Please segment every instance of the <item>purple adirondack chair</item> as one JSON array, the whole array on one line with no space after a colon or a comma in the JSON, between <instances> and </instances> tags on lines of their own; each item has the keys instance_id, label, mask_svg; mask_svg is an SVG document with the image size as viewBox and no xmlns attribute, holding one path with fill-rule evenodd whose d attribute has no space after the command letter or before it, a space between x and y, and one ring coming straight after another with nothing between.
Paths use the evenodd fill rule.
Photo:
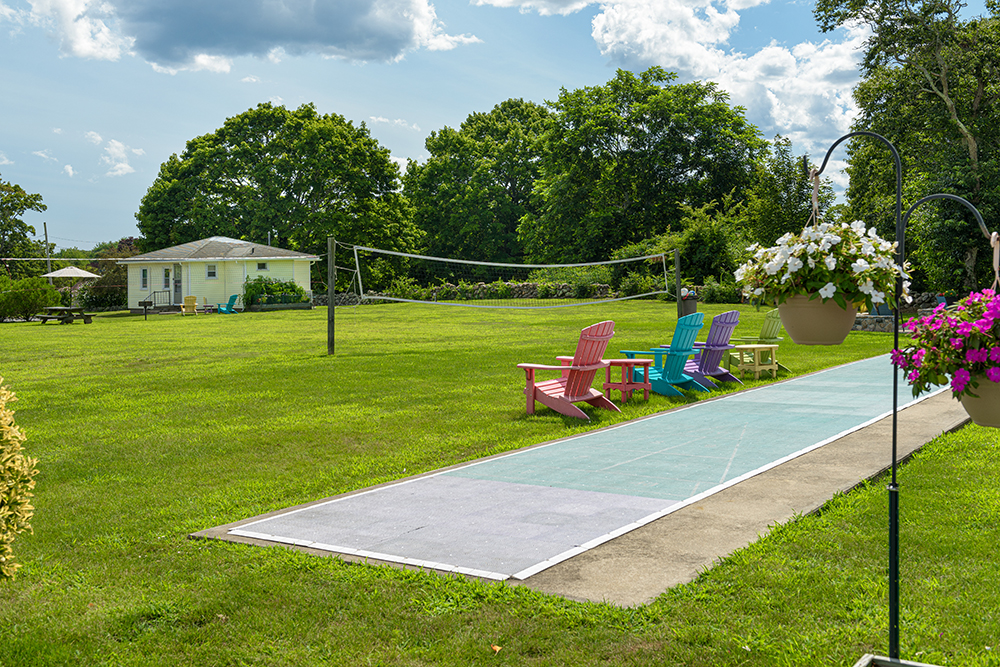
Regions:
<instances>
[{"instance_id":1,"label":"purple adirondack chair","mask_svg":"<svg viewBox=\"0 0 1000 667\"><path fill-rule=\"evenodd\" d=\"M590 420L588 416L572 403L585 402L593 406L620 412L618 408L599 391L591 387L597 371L608 367L610 362L602 359L609 340L614 335L614 321L605 321L582 329L574 357L559 357L562 366L523 363L517 365L526 372L526 410L529 415L534 413L534 402L539 402L564 415ZM541 382L535 382L535 370L561 371L561 377Z\"/></svg>"},{"instance_id":2,"label":"purple adirondack chair","mask_svg":"<svg viewBox=\"0 0 1000 667\"><path fill-rule=\"evenodd\" d=\"M722 367L724 356L735 346L729 342L733 332L739 321L739 311L734 310L722 313L714 317L711 323L707 339L704 343L693 343L698 353L685 364L684 372L689 375L699 384L708 389L712 389L716 387L713 381L736 382L742 384L741 380Z\"/></svg>"}]
</instances>

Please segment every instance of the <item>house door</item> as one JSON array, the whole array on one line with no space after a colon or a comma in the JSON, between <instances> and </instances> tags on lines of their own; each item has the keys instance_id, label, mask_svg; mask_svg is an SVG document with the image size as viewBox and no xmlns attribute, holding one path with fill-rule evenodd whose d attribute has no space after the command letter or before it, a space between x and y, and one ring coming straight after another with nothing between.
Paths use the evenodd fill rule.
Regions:
<instances>
[{"instance_id":1,"label":"house door","mask_svg":"<svg viewBox=\"0 0 1000 667\"><path fill-rule=\"evenodd\" d=\"M182 280L182 270L180 264L173 264L173 304L177 305L183 303Z\"/></svg>"}]
</instances>

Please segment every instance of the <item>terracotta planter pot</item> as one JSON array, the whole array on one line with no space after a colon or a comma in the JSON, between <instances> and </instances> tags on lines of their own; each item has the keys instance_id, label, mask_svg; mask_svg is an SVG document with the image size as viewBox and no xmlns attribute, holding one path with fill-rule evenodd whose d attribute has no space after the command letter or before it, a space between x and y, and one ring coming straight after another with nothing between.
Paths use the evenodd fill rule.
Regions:
<instances>
[{"instance_id":1,"label":"terracotta planter pot","mask_svg":"<svg viewBox=\"0 0 1000 667\"><path fill-rule=\"evenodd\" d=\"M966 395L961 396L961 402L974 423L983 426L1000 428L1000 383L995 383L984 377L976 378L980 386L973 389L979 398Z\"/></svg>"},{"instance_id":2,"label":"terracotta planter pot","mask_svg":"<svg viewBox=\"0 0 1000 667\"><path fill-rule=\"evenodd\" d=\"M812 301L806 295L796 295L778 306L783 326L788 334L797 345L840 345L854 326L857 313L856 309L852 304L845 310L832 300L825 303L818 297Z\"/></svg>"}]
</instances>

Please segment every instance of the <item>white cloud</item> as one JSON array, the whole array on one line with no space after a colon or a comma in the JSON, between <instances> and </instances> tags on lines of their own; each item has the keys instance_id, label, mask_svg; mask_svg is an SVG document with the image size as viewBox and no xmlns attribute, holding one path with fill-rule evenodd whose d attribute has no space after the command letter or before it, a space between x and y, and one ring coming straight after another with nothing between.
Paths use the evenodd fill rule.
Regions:
<instances>
[{"instance_id":1,"label":"white cloud","mask_svg":"<svg viewBox=\"0 0 1000 667\"><path fill-rule=\"evenodd\" d=\"M60 128L53 128L52 132L55 134L59 135L62 134L63 130Z\"/></svg>"},{"instance_id":2,"label":"white cloud","mask_svg":"<svg viewBox=\"0 0 1000 667\"><path fill-rule=\"evenodd\" d=\"M139 154L134 150L117 140L109 140L105 149L105 153L101 158L101 162L109 165L108 176L122 176L136 171L129 163L128 153Z\"/></svg>"},{"instance_id":3,"label":"white cloud","mask_svg":"<svg viewBox=\"0 0 1000 667\"><path fill-rule=\"evenodd\" d=\"M739 10L761 4L761 0L662 0L652 3L642 0L619 0L603 4L601 13L594 17L592 34L603 54L615 60L646 65L657 64L679 73L681 78L713 81L730 94L732 103L748 108L747 116L767 135L779 133L792 139L796 149L811 151L823 148L848 130L857 111L851 95L858 76L862 45L868 34L862 27L837 30L840 41L803 42L789 48L774 42L749 56L726 48L730 36L740 22Z\"/></svg>"},{"instance_id":4,"label":"white cloud","mask_svg":"<svg viewBox=\"0 0 1000 667\"><path fill-rule=\"evenodd\" d=\"M72 166L68 164L63 167L63 172L67 174L68 176L73 177L76 173Z\"/></svg>"},{"instance_id":5,"label":"white cloud","mask_svg":"<svg viewBox=\"0 0 1000 667\"><path fill-rule=\"evenodd\" d=\"M261 81L257 76L249 75L241 79L241 82L246 83L258 83Z\"/></svg>"},{"instance_id":6,"label":"white cloud","mask_svg":"<svg viewBox=\"0 0 1000 667\"><path fill-rule=\"evenodd\" d=\"M411 124L404 119L399 119L391 120L385 117L370 116L371 122L375 124L386 124L404 128L409 130L420 131L419 125Z\"/></svg>"},{"instance_id":7,"label":"white cloud","mask_svg":"<svg viewBox=\"0 0 1000 667\"><path fill-rule=\"evenodd\" d=\"M50 150L46 149L41 151L33 151L32 154L42 158L46 160L59 161L50 154Z\"/></svg>"},{"instance_id":8,"label":"white cloud","mask_svg":"<svg viewBox=\"0 0 1000 667\"><path fill-rule=\"evenodd\" d=\"M269 102L275 106L279 106L283 105L284 101L282 97L275 95L269 97Z\"/></svg>"},{"instance_id":9,"label":"white cloud","mask_svg":"<svg viewBox=\"0 0 1000 667\"><path fill-rule=\"evenodd\" d=\"M533 9L542 15L551 15L555 14L566 15L581 10L592 2L587 0L473 0L474 5L490 5L498 7L517 8L523 13L527 12Z\"/></svg>"},{"instance_id":10,"label":"white cloud","mask_svg":"<svg viewBox=\"0 0 1000 667\"><path fill-rule=\"evenodd\" d=\"M87 131L84 136L86 140L98 146L103 140L101 136L97 132L93 131Z\"/></svg>"},{"instance_id":11,"label":"white cloud","mask_svg":"<svg viewBox=\"0 0 1000 667\"><path fill-rule=\"evenodd\" d=\"M14 162L8 159L6 155L2 152L0 152L0 165L7 165L14 164Z\"/></svg>"},{"instance_id":12,"label":"white cloud","mask_svg":"<svg viewBox=\"0 0 1000 667\"><path fill-rule=\"evenodd\" d=\"M186 71L230 72L235 57L248 55L268 59L276 63L287 55L314 54L357 61L394 61L417 49L445 50L481 40L471 35L448 35L429 0L290 0L248 3L244 0L166 3L161 0L31 0L30 21L53 29L60 39L63 53L83 58L115 60L126 54L140 55L157 71L170 74Z\"/></svg>"},{"instance_id":13,"label":"white cloud","mask_svg":"<svg viewBox=\"0 0 1000 667\"><path fill-rule=\"evenodd\" d=\"M31 7L31 20L37 24L54 27L60 35L62 52L76 57L106 60L117 60L124 54L130 54L135 38L122 33L117 27L114 8L109 2L88 0L29 0Z\"/></svg>"}]
</instances>

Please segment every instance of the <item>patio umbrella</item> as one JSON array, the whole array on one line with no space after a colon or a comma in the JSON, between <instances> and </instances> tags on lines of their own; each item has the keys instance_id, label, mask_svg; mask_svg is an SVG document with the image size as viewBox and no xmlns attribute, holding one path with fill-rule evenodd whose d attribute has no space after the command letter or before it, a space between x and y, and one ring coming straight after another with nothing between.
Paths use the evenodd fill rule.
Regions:
<instances>
[{"instance_id":1,"label":"patio umbrella","mask_svg":"<svg viewBox=\"0 0 1000 667\"><path fill-rule=\"evenodd\" d=\"M74 266L64 268L41 275L42 277L63 278L63 277L72 278L100 278L99 275L89 272Z\"/></svg>"}]
</instances>

